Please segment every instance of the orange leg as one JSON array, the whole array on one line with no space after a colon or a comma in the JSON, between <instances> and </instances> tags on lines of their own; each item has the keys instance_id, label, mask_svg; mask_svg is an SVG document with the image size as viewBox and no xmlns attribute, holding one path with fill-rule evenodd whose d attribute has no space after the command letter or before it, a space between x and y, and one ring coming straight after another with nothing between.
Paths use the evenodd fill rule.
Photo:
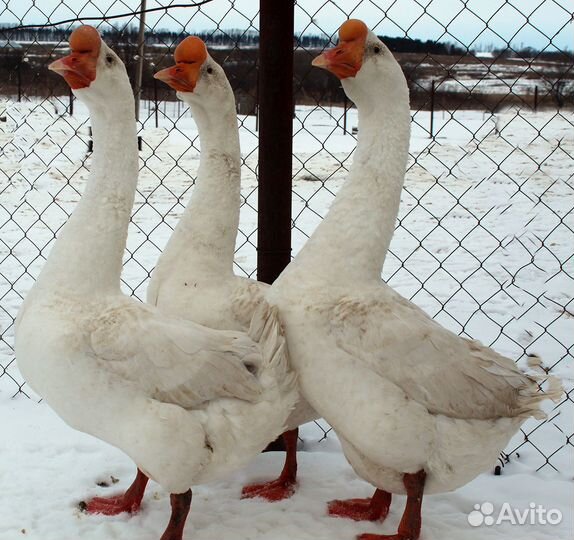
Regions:
<instances>
[{"instance_id":1,"label":"orange leg","mask_svg":"<svg viewBox=\"0 0 574 540\"><path fill-rule=\"evenodd\" d=\"M139 510L148 481L148 477L138 469L136 477L131 485L123 495L108 497L96 497L88 501L80 503L80 508L85 511L91 514L102 514L110 516L119 514L125 512L134 513Z\"/></svg>"},{"instance_id":2,"label":"orange leg","mask_svg":"<svg viewBox=\"0 0 574 540\"><path fill-rule=\"evenodd\" d=\"M298 429L286 431L283 435L286 451L286 457L284 467L280 475L277 479L267 482L249 485L243 488L241 498L253 498L260 497L272 502L277 501L291 497L295 491L297 470L297 451Z\"/></svg>"},{"instance_id":3,"label":"orange leg","mask_svg":"<svg viewBox=\"0 0 574 540\"><path fill-rule=\"evenodd\" d=\"M187 517L190 510L192 495L191 489L186 492L181 494L171 494L170 497L171 506L172 510L169 523L160 540L182 540L183 536L183 532Z\"/></svg>"},{"instance_id":4,"label":"orange leg","mask_svg":"<svg viewBox=\"0 0 574 540\"><path fill-rule=\"evenodd\" d=\"M376 488L374 495L370 498L360 498L344 500L333 500L328 503L328 514L332 516L352 519L356 521L363 521L361 520L371 521L384 520L388 514L392 497L391 493Z\"/></svg>"},{"instance_id":5,"label":"orange leg","mask_svg":"<svg viewBox=\"0 0 574 540\"><path fill-rule=\"evenodd\" d=\"M404 474L403 480L407 493L407 500L405 509L398 528L398 533L391 535L380 535L367 533L357 536L357 540L418 540L421 528L421 514L422 502L426 473L422 470L412 474Z\"/></svg>"}]
</instances>

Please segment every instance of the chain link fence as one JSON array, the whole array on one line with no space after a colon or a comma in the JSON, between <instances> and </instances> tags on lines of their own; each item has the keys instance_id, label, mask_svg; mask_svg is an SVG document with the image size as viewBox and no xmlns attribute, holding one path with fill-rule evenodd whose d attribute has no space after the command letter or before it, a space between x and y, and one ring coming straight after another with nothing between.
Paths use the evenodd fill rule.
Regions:
<instances>
[{"instance_id":1,"label":"chain link fence","mask_svg":"<svg viewBox=\"0 0 574 540\"><path fill-rule=\"evenodd\" d=\"M573 9L567 0L498 1L487 3L454 0L324 1L300 0L296 5L292 247L295 255L325 213L346 175L356 141L357 115L333 76L310 67L311 59L336 36L337 26L348 17L362 18L379 35L384 36L403 67L411 90L412 130L411 152L397 229L382 275L390 284L456 333L481 340L522 363L528 354L541 354L546 370L563 378L568 389L562 402L550 409L546 422L527 421L500 461L521 460L528 468L566 474L572 454L572 378L574 247L574 57L564 44L563 33L572 29ZM145 43L138 43L141 2L126 0L95 2L7 0L0 8L1 79L0 85L0 394L32 396L18 371L13 356L14 320L19 306L41 268L55 236L77 202L86 179L90 158L90 132L86 109L70 95L62 80L47 73L46 64L65 52L70 29L79 22L97 25L107 41L122 57L134 82L138 82L138 62L142 66L139 119L141 143L141 174L124 263L124 291L144 300L147 280L190 195L199 161L197 132L188 111L168 88L157 85L152 73L170 63L175 46L187 33L203 36L213 56L224 66L236 93L243 157L242 214L236 254L236 273L255 278L257 211L257 66L258 14L256 2L221 0L191 3L148 2L143 24ZM318 422L318 440L328 436L329 426Z\"/></svg>"}]
</instances>

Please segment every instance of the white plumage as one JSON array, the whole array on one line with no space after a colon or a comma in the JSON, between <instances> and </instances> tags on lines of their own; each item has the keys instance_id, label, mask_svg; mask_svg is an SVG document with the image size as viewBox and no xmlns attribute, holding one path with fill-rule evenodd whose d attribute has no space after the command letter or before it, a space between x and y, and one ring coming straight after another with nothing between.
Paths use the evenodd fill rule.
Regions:
<instances>
[{"instance_id":1,"label":"white plumage","mask_svg":"<svg viewBox=\"0 0 574 540\"><path fill-rule=\"evenodd\" d=\"M393 232L407 161L410 117L407 85L400 67L384 44L358 20L342 25L340 45L314 62L341 75L344 89L357 106L359 115L359 140L349 176L329 212L305 246L270 289L267 298L279 307L286 329L292 364L298 373L301 392L315 410L329 422L341 440L346 457L359 475L379 489L395 493L406 493L405 474L426 472L425 494L457 489L491 466L524 419L532 415L541 416L540 401L560 396L560 385L553 380L546 394L539 392L538 385L543 377L526 375L517 368L513 361L474 341L464 339L447 330L381 280L380 273ZM414 524L409 534L419 536ZM422 473L417 482L425 481Z\"/></svg>"},{"instance_id":2,"label":"white plumage","mask_svg":"<svg viewBox=\"0 0 574 540\"><path fill-rule=\"evenodd\" d=\"M159 72L156 77L178 90L178 97L189 106L198 129L201 149L200 164L193 192L186 208L156 264L148 288L147 300L165 314L184 318L217 329L247 330L256 307L263 302L268 284L235 275L233 270L235 246L240 214L241 157L234 94L222 68L210 56L202 41L195 37L189 37L179 44L175 52L176 65ZM300 400L287 420L287 428L291 430L308 421L318 417L305 400Z\"/></svg>"},{"instance_id":3,"label":"white plumage","mask_svg":"<svg viewBox=\"0 0 574 540\"><path fill-rule=\"evenodd\" d=\"M88 105L93 126L94 154L88 185L75 211L60 232L42 272L21 308L17 319L16 352L18 365L27 381L68 424L120 448L133 459L140 469L171 493L184 493L194 484L214 480L242 466L261 451L270 439L280 434L297 396L294 375L289 372L285 341L276 309L261 301L252 316L248 333L210 329L178 318L171 317L120 293L121 264L138 174L138 159L132 90L123 64L91 27L80 27L71 36L72 58L93 67L93 80L73 92ZM61 60L57 69L72 81L79 77L65 68ZM83 41L77 51L73 47L78 40Z\"/></svg>"}]
</instances>

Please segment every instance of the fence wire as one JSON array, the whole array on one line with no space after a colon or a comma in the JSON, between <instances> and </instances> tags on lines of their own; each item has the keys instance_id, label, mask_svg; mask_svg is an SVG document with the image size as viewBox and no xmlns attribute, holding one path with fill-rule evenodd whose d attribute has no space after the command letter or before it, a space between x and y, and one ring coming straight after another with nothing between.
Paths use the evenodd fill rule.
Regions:
<instances>
[{"instance_id":1,"label":"fence wire","mask_svg":"<svg viewBox=\"0 0 574 540\"><path fill-rule=\"evenodd\" d=\"M487 3L438 0L350 1L301 1L296 2L294 151L293 158L293 245L295 254L321 220L346 175L356 141L357 115L334 78L309 66L312 58L336 36L337 26L348 17L361 18L391 46L403 68L411 90L412 130L411 154L396 232L382 277L404 295L420 305L438 321L462 335L476 338L523 363L528 354L539 353L548 372L564 378L567 390L564 400L549 411L548 421L527 421L500 463L527 456L527 467L566 473L572 450L573 401L572 378L574 246L574 57L558 40L574 17L568 0L499 1ZM86 111L58 78L47 74L46 63L65 53L70 30L77 23L95 24L126 63L131 77L136 79L139 50L137 26L142 16L140 2L130 0L43 2L9 0L0 7L0 85L0 393L33 396L16 367L13 352L14 321L19 306L41 268L56 235L80 196L90 164L90 133ZM199 158L198 137L189 113L168 88L158 86L152 74L170 63L175 45L188 33L205 38L212 54L225 68L236 94L242 145L242 215L236 253L236 272L255 278L257 205L257 65L258 15L256 2L212 0L182 7L183 2L147 2L139 122L141 142L141 174L124 263L124 291L144 300L147 280L192 191ZM328 437L329 426L318 422L318 440ZM523 46L535 38L537 47Z\"/></svg>"}]
</instances>

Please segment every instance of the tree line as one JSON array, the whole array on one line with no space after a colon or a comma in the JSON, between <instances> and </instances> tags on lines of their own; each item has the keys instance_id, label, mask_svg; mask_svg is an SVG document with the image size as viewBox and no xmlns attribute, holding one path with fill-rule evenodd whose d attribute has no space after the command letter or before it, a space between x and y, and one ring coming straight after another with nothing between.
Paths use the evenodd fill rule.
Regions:
<instances>
[{"instance_id":1,"label":"tree line","mask_svg":"<svg viewBox=\"0 0 574 540\"><path fill-rule=\"evenodd\" d=\"M7 42L64 42L68 39L71 27L42 27L33 29L27 28L18 29L6 24L0 24L0 33L1 39ZM231 47L257 47L259 43L259 33L253 29L246 30L238 29L216 29L199 31L193 34L204 40L208 46ZM465 48L448 43L400 37L394 37L380 36L393 52L426 52L432 54L463 54L469 51ZM103 25L99 29L105 41L137 43L138 29L133 25L117 28L107 25ZM182 39L184 33L166 29L155 29L145 34L145 43L149 45L163 45L171 47ZM332 42L328 35L295 34L294 39L297 46L310 49L317 49L326 47Z\"/></svg>"},{"instance_id":2,"label":"tree line","mask_svg":"<svg viewBox=\"0 0 574 540\"><path fill-rule=\"evenodd\" d=\"M424 53L436 55L456 55L473 54L475 49L448 42L401 37L379 36L393 52L404 53ZM66 42L71 30L70 26L60 27L18 28L6 23L0 23L0 38L5 45L11 42ZM257 47L259 43L259 33L254 29L217 29L211 30L203 30L194 33L210 46L227 47ZM534 57L544 60L564 61L564 57L572 61L574 56L570 51L548 50L550 49L538 50L530 46L514 47L509 45L505 47L490 47L492 54L496 57L506 58L513 57L530 58ZM115 43L132 44L137 43L138 27L132 24L120 27L104 24L99 29L105 40ZM145 33L145 44L150 45L163 45L170 48L184 37L187 33L166 29L154 29ZM297 46L307 49L321 49L331 44L331 39L328 35L294 34L294 41Z\"/></svg>"},{"instance_id":3,"label":"tree line","mask_svg":"<svg viewBox=\"0 0 574 540\"><path fill-rule=\"evenodd\" d=\"M62 78L53 76L46 68L48 62L61 55L60 44L65 45L70 33L70 28L12 29L0 26L0 95L35 96L64 95L70 91ZM405 73L411 92L411 105L415 108L427 108L432 105L428 86L431 79L444 80L451 77L450 67L462 63L479 64L465 48L446 43L399 38L382 38L395 54ZM201 31L196 34L206 42L214 59L223 66L234 90L241 112L248 114L254 112L257 100L259 34L254 30ZM311 62L318 50L329 45L329 36L303 35L294 37L296 47L294 59L294 95L296 103L344 103L345 97L339 81L322 70L312 69ZM141 93L144 99L174 100L174 93L156 81L152 76L156 71L172 63L174 46L184 35L169 29L147 33ZM138 59L137 28L132 25L119 30L108 25L100 29L106 42L116 51L125 64L130 78L134 81ZM501 96L482 95L478 92L451 92L447 94L442 90L433 105L442 108L464 107L475 108L494 108L501 102L532 100L531 96L516 96L510 92ZM570 73L545 72L546 66L536 64L539 77L552 82L552 87L560 88L560 95L570 91L572 77ZM492 51L493 59L485 62L497 65L509 56L503 51ZM570 71L573 60L572 55L565 54L554 59ZM555 101L546 96L552 94L541 86L540 101ZM529 49L527 58L533 58L534 52ZM549 64L548 69L556 69L556 64ZM530 61L524 60L525 69Z\"/></svg>"}]
</instances>

